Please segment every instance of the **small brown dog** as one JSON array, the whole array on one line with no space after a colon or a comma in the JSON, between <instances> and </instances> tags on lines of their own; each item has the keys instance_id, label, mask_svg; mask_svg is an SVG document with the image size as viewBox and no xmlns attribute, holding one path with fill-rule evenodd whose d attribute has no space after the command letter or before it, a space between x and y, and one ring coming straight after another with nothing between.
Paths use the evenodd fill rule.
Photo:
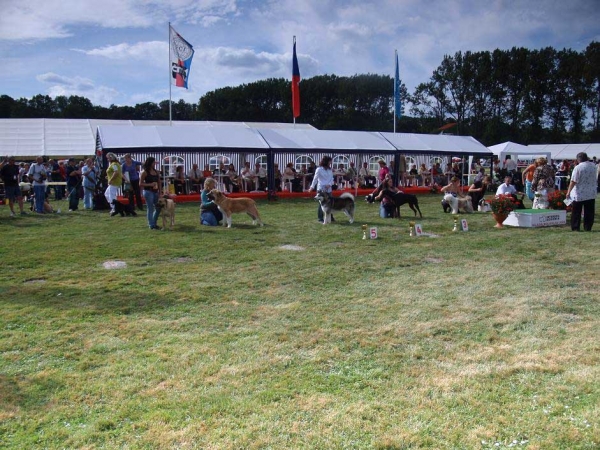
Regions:
<instances>
[{"instance_id":1,"label":"small brown dog","mask_svg":"<svg viewBox=\"0 0 600 450\"><path fill-rule=\"evenodd\" d=\"M256 203L252 199L243 197L241 198L228 198L223 193L216 189L212 189L208 198L212 198L223 214L225 219L223 222L224 226L231 228L231 215L234 213L247 213L253 220L253 226L258 221L259 226L264 226L256 207Z\"/></svg>"},{"instance_id":2,"label":"small brown dog","mask_svg":"<svg viewBox=\"0 0 600 450\"><path fill-rule=\"evenodd\" d=\"M174 226L175 222L175 202L166 195L158 199L156 206L159 210L162 217L163 225L163 230L166 230L167 224L170 223L170 229L172 230Z\"/></svg>"}]
</instances>

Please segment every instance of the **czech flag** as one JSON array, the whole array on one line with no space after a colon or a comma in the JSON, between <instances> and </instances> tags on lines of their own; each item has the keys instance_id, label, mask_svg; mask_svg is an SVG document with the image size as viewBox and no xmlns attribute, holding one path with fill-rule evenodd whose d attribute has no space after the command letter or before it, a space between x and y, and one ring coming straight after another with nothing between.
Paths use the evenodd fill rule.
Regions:
<instances>
[{"instance_id":1,"label":"czech flag","mask_svg":"<svg viewBox=\"0 0 600 450\"><path fill-rule=\"evenodd\" d=\"M293 113L293 117L296 118L300 116L300 91L299 89L300 75L296 52L296 40L294 36L293 49L293 62L292 85L292 99Z\"/></svg>"},{"instance_id":2,"label":"czech flag","mask_svg":"<svg viewBox=\"0 0 600 450\"><path fill-rule=\"evenodd\" d=\"M170 53L171 75L171 84L179 87L188 88L188 80L191 67L191 64L194 53L193 47L184 39L170 26Z\"/></svg>"}]
</instances>

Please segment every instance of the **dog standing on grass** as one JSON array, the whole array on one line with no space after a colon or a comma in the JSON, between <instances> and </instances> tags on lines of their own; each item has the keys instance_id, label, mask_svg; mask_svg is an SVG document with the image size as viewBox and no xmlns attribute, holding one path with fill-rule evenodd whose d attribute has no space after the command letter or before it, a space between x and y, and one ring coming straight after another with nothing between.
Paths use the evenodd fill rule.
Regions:
<instances>
[{"instance_id":1,"label":"dog standing on grass","mask_svg":"<svg viewBox=\"0 0 600 450\"><path fill-rule=\"evenodd\" d=\"M349 218L349 222L353 223L354 219L355 203L354 196L349 193L344 193L339 197L333 197L332 194L325 191L319 190L315 198L320 202L321 208L324 214L323 226L331 222L331 217L334 210L342 211Z\"/></svg>"},{"instance_id":2,"label":"dog standing on grass","mask_svg":"<svg viewBox=\"0 0 600 450\"><path fill-rule=\"evenodd\" d=\"M112 203L113 210L110 214L111 218L119 213L123 218L125 215L130 216L138 216L131 204L125 204L120 202L116 199L113 199L111 205Z\"/></svg>"},{"instance_id":3,"label":"dog standing on grass","mask_svg":"<svg viewBox=\"0 0 600 450\"><path fill-rule=\"evenodd\" d=\"M255 201L253 199L244 197L236 198L229 198L217 189L212 189L208 196L216 203L219 209L223 214L224 218L223 225L231 229L232 218L231 217L233 213L246 213L253 219L253 226L257 221L260 226L264 226L257 209Z\"/></svg>"},{"instance_id":4,"label":"dog standing on grass","mask_svg":"<svg viewBox=\"0 0 600 450\"><path fill-rule=\"evenodd\" d=\"M160 215L162 216L163 226L163 230L166 230L168 224L170 224L170 228L172 231L175 223L175 203L169 196L165 195L159 198L155 207L160 210Z\"/></svg>"},{"instance_id":5,"label":"dog standing on grass","mask_svg":"<svg viewBox=\"0 0 600 450\"><path fill-rule=\"evenodd\" d=\"M418 200L417 196L413 194L409 194L402 192L393 192L389 190L385 189L381 191L382 193L382 197L386 197L390 200L394 207L395 213L395 217L401 218L400 211L400 206L407 204L411 209L416 217L418 213L421 218L423 217L421 211L419 207ZM372 194L368 194L365 199L369 203L373 203L375 200L375 196Z\"/></svg>"}]
</instances>

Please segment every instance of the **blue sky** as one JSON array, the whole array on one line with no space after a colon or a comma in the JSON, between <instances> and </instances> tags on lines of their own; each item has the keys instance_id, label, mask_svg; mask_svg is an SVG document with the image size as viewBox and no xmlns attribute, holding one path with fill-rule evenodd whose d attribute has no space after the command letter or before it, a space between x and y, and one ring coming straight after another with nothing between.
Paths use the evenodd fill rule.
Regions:
<instances>
[{"instance_id":1,"label":"blue sky","mask_svg":"<svg viewBox=\"0 0 600 450\"><path fill-rule=\"evenodd\" d=\"M37 95L81 95L98 105L133 105L147 101L158 102L169 97L168 21L195 49L188 90L173 87L172 99L195 103L207 91L273 77L291 79L292 38L296 34L299 65L302 78L326 74L345 76L367 73L394 75L394 49L399 51L401 79L412 93L418 83L427 81L444 56L462 50L480 51L524 46L531 49L549 46L581 51L592 41L600 41L600 10L598 0L511 0L430 0L376 0L372 1L308 0L26 0L0 0L0 93L16 98Z\"/></svg>"}]
</instances>

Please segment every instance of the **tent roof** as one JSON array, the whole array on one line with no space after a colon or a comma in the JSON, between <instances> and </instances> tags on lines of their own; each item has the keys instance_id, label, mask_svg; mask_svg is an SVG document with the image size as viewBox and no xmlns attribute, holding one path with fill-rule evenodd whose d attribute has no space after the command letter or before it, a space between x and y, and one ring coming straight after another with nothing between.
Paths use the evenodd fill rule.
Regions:
<instances>
[{"instance_id":1,"label":"tent roof","mask_svg":"<svg viewBox=\"0 0 600 450\"><path fill-rule=\"evenodd\" d=\"M418 153L491 155L490 151L472 137L444 135L432 135L354 131L318 130L307 124L239 122L187 121L173 121L170 127L168 121L141 121L85 119L0 119L0 154L22 157L47 156L83 156L95 154L97 136L104 149L176 148L181 149L248 149L265 150L271 148L275 150L292 152L307 151L317 151L359 153L393 153L399 150L409 153Z\"/></svg>"},{"instance_id":2,"label":"tent roof","mask_svg":"<svg viewBox=\"0 0 600 450\"><path fill-rule=\"evenodd\" d=\"M214 126L182 127L144 126L134 127L112 126L98 126L98 134L104 150L151 148L192 148L196 149L221 147L228 148L265 149L269 148L267 144L256 129L236 125L228 127Z\"/></svg>"},{"instance_id":3,"label":"tent roof","mask_svg":"<svg viewBox=\"0 0 600 450\"><path fill-rule=\"evenodd\" d=\"M397 150L377 132L344 131L324 130L272 129L259 130L262 135L271 148L281 150L306 151L333 151L342 152L346 151L353 152L361 151L386 152L393 152Z\"/></svg>"},{"instance_id":4,"label":"tent roof","mask_svg":"<svg viewBox=\"0 0 600 450\"><path fill-rule=\"evenodd\" d=\"M96 131L99 126L114 126L125 127L129 129L147 126L166 127L170 125L169 121L113 120L91 119L0 119L0 154L21 157L50 156L79 156L94 155L96 146ZM223 127L229 129L236 128L255 129L272 128L283 129L287 128L306 129L315 129L310 124L238 122L188 121L172 121L172 127L207 128L216 128Z\"/></svg>"},{"instance_id":5,"label":"tent roof","mask_svg":"<svg viewBox=\"0 0 600 450\"><path fill-rule=\"evenodd\" d=\"M382 132L381 135L399 150L403 150L409 153L430 153L443 154L466 155L466 154L491 156L491 151L486 147L475 139L469 136L460 136L446 135L394 133Z\"/></svg>"},{"instance_id":6,"label":"tent roof","mask_svg":"<svg viewBox=\"0 0 600 450\"><path fill-rule=\"evenodd\" d=\"M508 154L514 155L523 154L527 154L531 153L531 149L527 146L509 141L503 143L488 147L495 155Z\"/></svg>"},{"instance_id":7,"label":"tent roof","mask_svg":"<svg viewBox=\"0 0 600 450\"><path fill-rule=\"evenodd\" d=\"M560 160L569 159L575 159L577 154L581 152L586 152L589 158L595 157L600 158L600 143L589 143L585 144L553 144L531 145L527 146L532 149L551 153L551 158Z\"/></svg>"}]
</instances>

